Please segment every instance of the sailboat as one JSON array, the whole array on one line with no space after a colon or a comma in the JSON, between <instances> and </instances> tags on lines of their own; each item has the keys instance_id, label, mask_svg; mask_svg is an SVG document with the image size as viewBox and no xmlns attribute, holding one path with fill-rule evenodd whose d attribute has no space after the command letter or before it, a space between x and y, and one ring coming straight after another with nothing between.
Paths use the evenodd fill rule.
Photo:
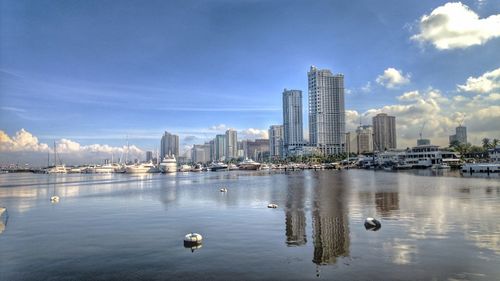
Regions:
<instances>
[{"instance_id":1,"label":"sailboat","mask_svg":"<svg viewBox=\"0 0 500 281\"><path fill-rule=\"evenodd\" d=\"M47 173L52 174L57 173L55 174L62 173L67 173L67 170L64 164L57 165L57 154L56 147L56 143L54 140L54 166L50 168L47 168Z\"/></svg>"}]
</instances>

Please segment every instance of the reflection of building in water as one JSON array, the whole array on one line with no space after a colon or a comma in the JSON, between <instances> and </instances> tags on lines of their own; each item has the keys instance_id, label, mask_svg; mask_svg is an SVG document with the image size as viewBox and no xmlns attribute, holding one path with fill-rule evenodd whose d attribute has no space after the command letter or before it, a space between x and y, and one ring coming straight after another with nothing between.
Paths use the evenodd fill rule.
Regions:
<instances>
[{"instance_id":1,"label":"reflection of building in water","mask_svg":"<svg viewBox=\"0 0 500 281\"><path fill-rule=\"evenodd\" d=\"M397 192L382 192L380 193L376 193L375 196L375 201L377 212L383 217L390 217L393 212L394 211L398 211L399 209L399 193Z\"/></svg>"},{"instance_id":2,"label":"reflection of building in water","mask_svg":"<svg viewBox=\"0 0 500 281\"><path fill-rule=\"evenodd\" d=\"M328 185L318 186L315 189L317 193L314 197L312 216L314 255L313 262L317 264L333 264L337 262L337 257L344 256L348 256L350 243L348 221L347 212L344 206L344 202L343 189L342 184L332 184L331 181Z\"/></svg>"},{"instance_id":3,"label":"reflection of building in water","mask_svg":"<svg viewBox=\"0 0 500 281\"><path fill-rule=\"evenodd\" d=\"M307 241L306 230L306 218L304 208L305 193L304 190L305 188L303 182L290 182L288 187L285 216L286 216L286 242L288 246L298 246L305 245Z\"/></svg>"},{"instance_id":4,"label":"reflection of building in water","mask_svg":"<svg viewBox=\"0 0 500 281\"><path fill-rule=\"evenodd\" d=\"M305 213L303 209L299 210L286 210L286 235L287 239L286 243L290 246L298 246L305 245L307 241L306 232L306 220Z\"/></svg>"}]
</instances>

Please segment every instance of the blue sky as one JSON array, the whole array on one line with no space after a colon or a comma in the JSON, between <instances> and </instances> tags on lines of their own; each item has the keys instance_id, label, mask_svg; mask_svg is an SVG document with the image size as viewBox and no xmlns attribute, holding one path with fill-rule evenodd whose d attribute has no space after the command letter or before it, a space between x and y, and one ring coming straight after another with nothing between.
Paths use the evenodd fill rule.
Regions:
<instances>
[{"instance_id":1,"label":"blue sky","mask_svg":"<svg viewBox=\"0 0 500 281\"><path fill-rule=\"evenodd\" d=\"M449 100L458 94L457 85L464 85L469 77L477 77L500 67L500 39L496 34L479 44L441 49L429 41L410 39L421 31L420 19L448 2L444 1L121 1L1 1L0 48L0 129L11 137L22 128L39 138L40 142L50 143L54 139L66 138L84 145L95 144L123 145L126 134L139 147L152 150L159 145L159 138L164 130L180 134L184 144L200 143L214 135L217 130L214 126L221 124L250 133L281 123L281 93L284 88L303 90L305 115L307 119L307 72L311 64L345 75L346 107L351 113L347 118L360 118L367 124L370 112L403 103L402 94L416 90L424 100L433 90ZM500 14L499 1L462 1L482 19ZM389 68L397 69L407 79L393 88L376 80ZM478 136L498 137L498 126L478 130ZM490 105L499 106L500 101L492 97ZM435 135L436 139L445 139L445 132ZM498 94L498 89L494 88L486 94ZM408 137L402 126L402 138ZM451 123L459 117L449 116ZM452 125L446 124L448 132Z\"/></svg>"}]
</instances>

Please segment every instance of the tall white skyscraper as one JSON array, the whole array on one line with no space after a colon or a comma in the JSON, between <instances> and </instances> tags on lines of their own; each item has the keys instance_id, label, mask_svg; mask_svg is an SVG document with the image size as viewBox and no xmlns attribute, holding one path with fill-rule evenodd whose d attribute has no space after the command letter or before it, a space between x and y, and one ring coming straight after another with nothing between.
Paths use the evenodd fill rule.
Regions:
<instances>
[{"instance_id":1,"label":"tall white skyscraper","mask_svg":"<svg viewBox=\"0 0 500 281\"><path fill-rule=\"evenodd\" d=\"M179 137L176 135L169 133L165 130L164 134L161 139L160 151L160 158L162 158L166 156L167 155L172 155L179 156Z\"/></svg>"},{"instance_id":2,"label":"tall white skyscraper","mask_svg":"<svg viewBox=\"0 0 500 281\"><path fill-rule=\"evenodd\" d=\"M237 139L237 131L233 130L234 129L230 129L225 132L225 152L226 160L229 160L234 158L238 158Z\"/></svg>"},{"instance_id":3,"label":"tall white skyscraper","mask_svg":"<svg viewBox=\"0 0 500 281\"><path fill-rule=\"evenodd\" d=\"M271 125L268 132L269 136L269 143L270 157L273 161L275 159L279 159L283 158L283 126L281 125Z\"/></svg>"},{"instance_id":4,"label":"tall white skyscraper","mask_svg":"<svg viewBox=\"0 0 500 281\"><path fill-rule=\"evenodd\" d=\"M315 146L325 155L337 154L345 151L345 112L344 89L344 77L341 73L333 75L331 71L327 69L319 69L312 65L308 74L308 90L309 112L309 140L311 146Z\"/></svg>"},{"instance_id":5,"label":"tall white skyscraper","mask_svg":"<svg viewBox=\"0 0 500 281\"><path fill-rule=\"evenodd\" d=\"M373 138L374 144L374 151L383 151L391 149L397 149L396 136L396 119L394 116L390 116L384 113L381 113L376 115L376 116L372 118L373 125L374 139Z\"/></svg>"},{"instance_id":6,"label":"tall white skyscraper","mask_svg":"<svg viewBox=\"0 0 500 281\"><path fill-rule=\"evenodd\" d=\"M290 90L284 89L283 94L283 142L285 154L288 154L289 150L295 147L304 145L303 134L302 101L302 91L298 90Z\"/></svg>"},{"instance_id":7,"label":"tall white skyscraper","mask_svg":"<svg viewBox=\"0 0 500 281\"><path fill-rule=\"evenodd\" d=\"M456 127L456 134L449 137L450 144L451 144L455 141L457 141L461 144L466 144L467 142L467 130L465 126L461 126Z\"/></svg>"}]
</instances>

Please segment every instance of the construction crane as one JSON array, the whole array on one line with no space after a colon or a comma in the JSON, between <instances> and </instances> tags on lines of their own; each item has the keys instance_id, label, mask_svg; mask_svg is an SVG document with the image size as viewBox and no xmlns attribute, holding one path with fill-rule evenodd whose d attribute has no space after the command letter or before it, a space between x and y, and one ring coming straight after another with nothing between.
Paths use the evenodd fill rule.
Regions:
<instances>
[{"instance_id":1,"label":"construction crane","mask_svg":"<svg viewBox=\"0 0 500 281\"><path fill-rule=\"evenodd\" d=\"M422 133L425 126L426 125L426 121L425 121L422 126L419 133L420 139L422 139Z\"/></svg>"},{"instance_id":2,"label":"construction crane","mask_svg":"<svg viewBox=\"0 0 500 281\"><path fill-rule=\"evenodd\" d=\"M466 115L465 113L462 117L462 118L459 123L459 127L461 127L463 123L466 116Z\"/></svg>"}]
</instances>

